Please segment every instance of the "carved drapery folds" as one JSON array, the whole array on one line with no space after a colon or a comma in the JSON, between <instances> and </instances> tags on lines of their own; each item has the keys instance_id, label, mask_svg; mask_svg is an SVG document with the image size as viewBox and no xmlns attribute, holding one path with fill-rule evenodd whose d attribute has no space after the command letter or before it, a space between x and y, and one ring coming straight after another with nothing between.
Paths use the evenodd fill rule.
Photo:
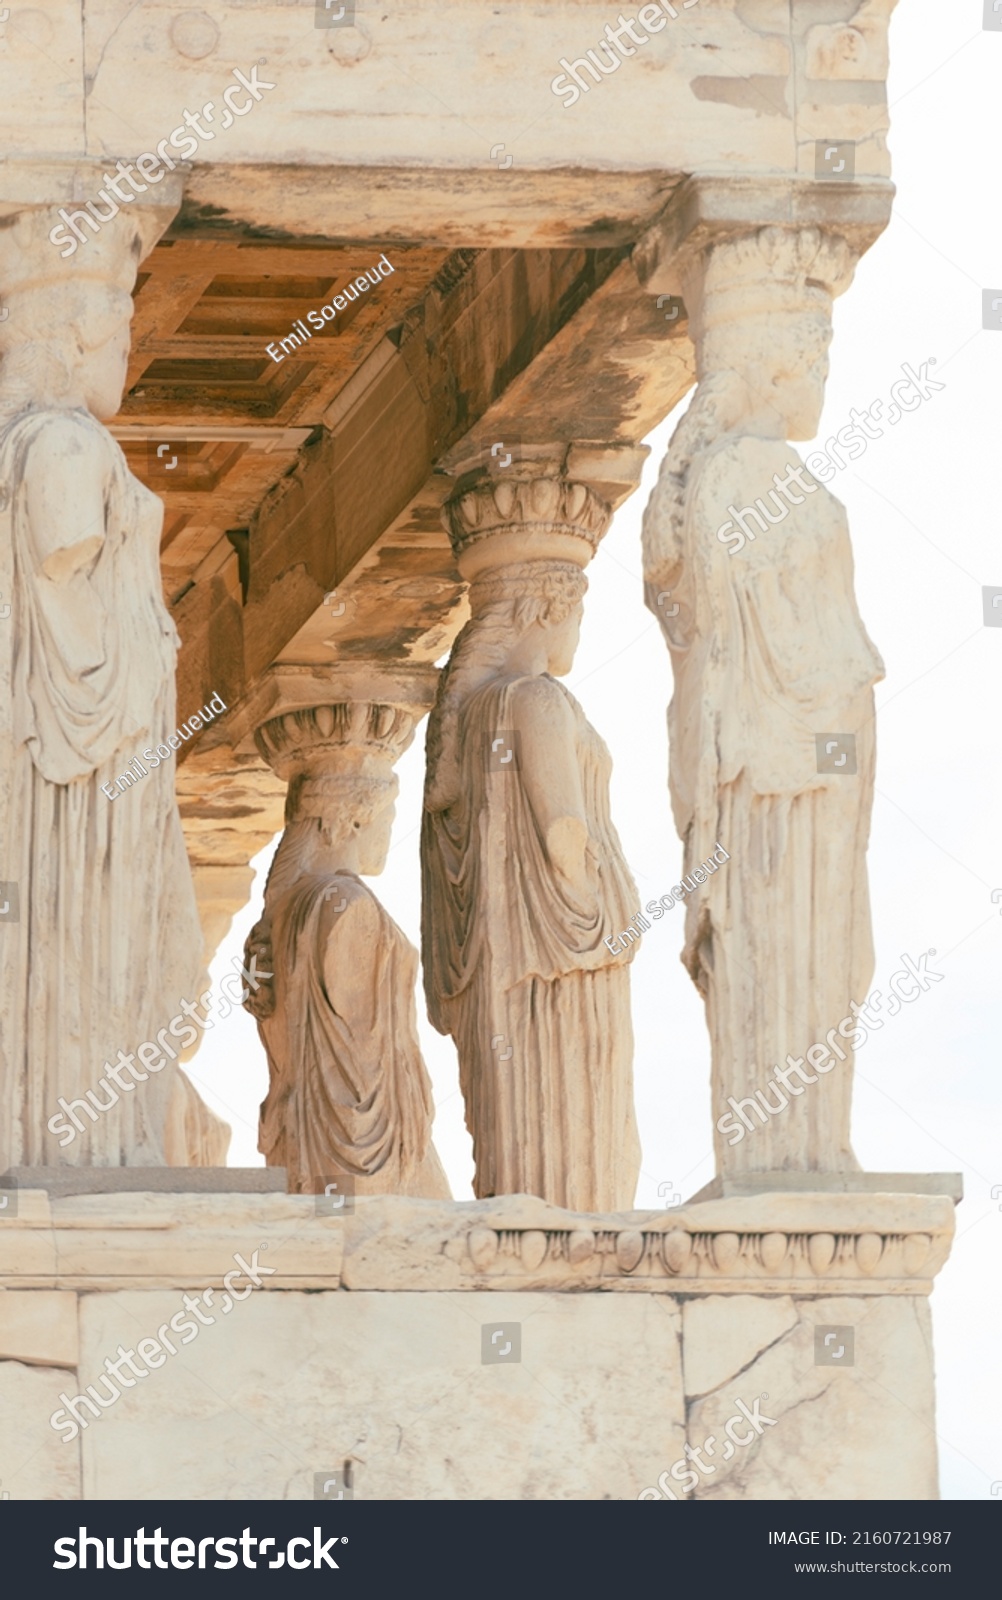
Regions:
<instances>
[{"instance_id":1,"label":"carved drapery folds","mask_svg":"<svg viewBox=\"0 0 1002 1600\"><path fill-rule=\"evenodd\" d=\"M48 241L56 211L41 207L7 217L0 233L0 354L0 591L11 597L11 613L0 622L0 881L16 886L18 921L0 925L0 1164L113 1166L224 1163L229 1131L204 1106L176 1063L182 1035L198 1036L180 1011L199 1002L202 968L197 916L169 768L138 777L135 761L175 729L175 667L178 637L163 603L158 560L163 505L130 474L119 447L101 424L121 406L136 269L167 218L153 209L107 223L72 270Z\"/></svg>"},{"instance_id":2,"label":"carved drapery folds","mask_svg":"<svg viewBox=\"0 0 1002 1600\"><path fill-rule=\"evenodd\" d=\"M698 390L672 440L643 522L647 603L660 621L672 659L675 691L669 710L671 800L688 874L721 842L731 858L687 899L684 961L705 1000L712 1043L713 1114L718 1171L730 1175L778 1170L840 1171L858 1168L849 1140L853 1029L837 1027L866 996L874 967L865 859L872 801L875 753L873 688L883 669L857 610L847 519L841 503L809 475L787 439L811 439L817 431L824 394L833 299L849 282L855 258L845 238L824 228L783 225L704 235L676 262L697 353ZM758 1109L777 1066L786 1079L781 1103Z\"/></svg>"},{"instance_id":3,"label":"carved drapery folds","mask_svg":"<svg viewBox=\"0 0 1002 1600\"><path fill-rule=\"evenodd\" d=\"M428 730L428 760L422 840L424 977L431 1021L456 1041L468 1126L473 1138L478 1198L527 1191L562 1206L599 1211L632 1206L640 1161L632 1097L632 1040L627 949L614 956L605 940L630 922L638 900L609 812L610 757L576 701L556 679L572 667L586 586L583 570L609 523L610 507L586 484L528 468L521 477L461 479L444 513L460 570L469 583L470 615L443 674Z\"/></svg>"},{"instance_id":4,"label":"carved drapery folds","mask_svg":"<svg viewBox=\"0 0 1002 1600\"><path fill-rule=\"evenodd\" d=\"M256 959L264 980L245 1002L256 1019L269 1062L270 1088L261 1113L260 1147L269 1165L286 1167L291 1192L351 1191L449 1198L449 1189L431 1140L432 1090L417 1040L415 1004L417 953L359 875L382 872L390 839L397 783L392 766L412 740L415 723L429 705L435 669L417 669L408 704L380 700L380 673L375 667L357 698L334 700L340 684L330 682L331 701L271 717L256 733L257 749L288 785L285 828L267 882L263 917L247 940L247 960Z\"/></svg>"}]
</instances>

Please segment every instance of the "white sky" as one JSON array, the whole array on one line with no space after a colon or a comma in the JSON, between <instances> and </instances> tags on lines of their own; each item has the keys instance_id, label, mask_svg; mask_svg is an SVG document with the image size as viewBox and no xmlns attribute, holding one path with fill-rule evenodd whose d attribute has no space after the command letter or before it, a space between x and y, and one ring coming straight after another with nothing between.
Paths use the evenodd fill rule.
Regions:
<instances>
[{"instance_id":1,"label":"white sky","mask_svg":"<svg viewBox=\"0 0 1002 1600\"><path fill-rule=\"evenodd\" d=\"M982 585L1002 586L999 507L1001 334L981 330L982 289L1002 287L997 176L1002 34L981 31L981 0L904 0L891 24L891 145L898 194L891 226L860 264L854 285L838 304L821 443L850 422L850 410L887 397L902 368L936 358L930 374L946 384L828 484L850 511L860 610L888 670L878 690L878 770L869 863L877 959L874 986L884 990L903 953L938 952L931 965L947 977L869 1037L857 1060L853 1138L864 1169L902 1172L961 1171L965 1189L954 1250L933 1295L941 1473L943 1498L984 1498L1002 1478L1000 1375L1002 1189L1000 1134L999 1007L1002 907L990 898L1002 879L998 818L1002 773L999 700L1002 630L982 625ZM642 490L621 509L591 569L584 632L570 686L614 754L613 814L643 902L668 891L681 875L681 851L668 808L665 715L671 668L656 624L642 605L638 525L676 414L649 438L652 451ZM700 1000L679 962L683 912L678 906L645 935L632 967L637 1105L644 1153L637 1205L657 1208L672 1191L688 1197L712 1176L708 1042ZM234 1126L231 1165L258 1165L256 1123L268 1076L254 1024L242 1011L208 1034L191 1072L205 1096ZM401 763L397 827L386 871L373 887L414 944L419 945L419 836L424 727ZM418 995L422 1040L437 1095L435 1139L458 1199L471 1198L471 1161L453 1047L427 1025ZM212 969L215 982L237 953L260 910L263 869L251 904L234 926Z\"/></svg>"}]
</instances>

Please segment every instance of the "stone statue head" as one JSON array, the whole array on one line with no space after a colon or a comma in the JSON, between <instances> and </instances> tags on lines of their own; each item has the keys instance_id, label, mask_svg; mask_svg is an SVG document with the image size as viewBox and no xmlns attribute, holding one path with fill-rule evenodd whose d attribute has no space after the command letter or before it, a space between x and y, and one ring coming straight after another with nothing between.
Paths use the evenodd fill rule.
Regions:
<instances>
[{"instance_id":1,"label":"stone statue head","mask_svg":"<svg viewBox=\"0 0 1002 1600\"><path fill-rule=\"evenodd\" d=\"M828 352L832 329L828 318L794 304L748 319L737 367L753 409L757 405L780 418L781 436L792 441L813 439L819 428L829 367Z\"/></svg>"},{"instance_id":2,"label":"stone statue head","mask_svg":"<svg viewBox=\"0 0 1002 1600\"><path fill-rule=\"evenodd\" d=\"M131 293L140 262L162 230L164 219L150 206L134 217L123 212L109 221L91 241L83 259L68 262L50 240L52 224L60 219L52 205L30 206L0 218L0 281L7 315L0 324L0 405L8 412L27 406L85 408L101 421L110 420L120 409L125 383L133 302Z\"/></svg>"},{"instance_id":3,"label":"stone statue head","mask_svg":"<svg viewBox=\"0 0 1002 1600\"><path fill-rule=\"evenodd\" d=\"M292 780L287 797L286 826L269 873L265 904L271 903L299 885L305 876L321 876L344 872L362 876L375 876L383 871L390 843L399 780L390 772L378 777L341 773L301 774Z\"/></svg>"},{"instance_id":4,"label":"stone statue head","mask_svg":"<svg viewBox=\"0 0 1002 1600\"><path fill-rule=\"evenodd\" d=\"M846 242L811 228L766 227L744 236L717 244L691 273L686 299L699 354L699 378L719 391L730 390L731 427L742 418L757 432L793 440L812 439L819 425L827 376L833 300L851 280L852 258Z\"/></svg>"},{"instance_id":5,"label":"stone statue head","mask_svg":"<svg viewBox=\"0 0 1002 1600\"><path fill-rule=\"evenodd\" d=\"M5 298L9 315L0 326L0 394L7 409L20 405L84 407L98 420L109 421L120 409L124 390L130 343L129 326L133 310L131 295L113 284L91 279L69 284L49 282L12 290Z\"/></svg>"},{"instance_id":6,"label":"stone statue head","mask_svg":"<svg viewBox=\"0 0 1002 1600\"><path fill-rule=\"evenodd\" d=\"M581 600L569 611L553 608L535 624L544 633L544 642L547 653L547 671L554 676L564 676L571 671L580 637L580 632L584 608Z\"/></svg>"},{"instance_id":7,"label":"stone statue head","mask_svg":"<svg viewBox=\"0 0 1002 1600\"><path fill-rule=\"evenodd\" d=\"M558 677L571 669L578 641L587 581L580 566L568 560L534 560L481 571L470 585L469 598L472 616L460 634L439 683L438 697L429 722L425 808L440 810L452 804L461 791L458 721L463 704L482 684L522 670L527 644L541 646L531 652L545 661L545 670Z\"/></svg>"},{"instance_id":8,"label":"stone statue head","mask_svg":"<svg viewBox=\"0 0 1002 1600\"><path fill-rule=\"evenodd\" d=\"M330 780L326 784L329 810L323 824L323 832L328 837L332 858L339 855L347 863L346 870L354 870L365 876L378 875L383 871L389 849L394 819L398 780L394 774L389 773L384 777L350 777L336 780L332 794Z\"/></svg>"},{"instance_id":9,"label":"stone statue head","mask_svg":"<svg viewBox=\"0 0 1002 1600\"><path fill-rule=\"evenodd\" d=\"M326 703L285 713L264 723L255 734L258 749L275 771L289 782L286 800L286 830L268 883L280 888L285 881L285 865L293 862L297 873L343 870L370 876L382 871L390 843L398 781L392 767L413 736L415 710L409 707L360 699Z\"/></svg>"}]
</instances>

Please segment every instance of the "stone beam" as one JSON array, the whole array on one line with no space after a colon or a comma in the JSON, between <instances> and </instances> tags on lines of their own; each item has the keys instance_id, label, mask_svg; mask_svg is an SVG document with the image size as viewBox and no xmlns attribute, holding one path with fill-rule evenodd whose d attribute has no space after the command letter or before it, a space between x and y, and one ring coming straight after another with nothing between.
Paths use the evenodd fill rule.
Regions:
<instances>
[{"instance_id":1,"label":"stone beam","mask_svg":"<svg viewBox=\"0 0 1002 1600\"><path fill-rule=\"evenodd\" d=\"M670 7L639 31L644 42L609 44L607 0L535 7L531 27L516 29L508 9L490 0L445 0L435 7L407 0L388 11L358 0L352 27L317 28L312 4L250 3L236 16L223 0L205 0L198 11L156 5L93 8L78 0L53 12L14 10L6 31L7 60L30 62L31 71L7 73L0 120L0 144L39 158L70 155L100 163L165 147L176 164L183 154L197 166L189 198L194 215L300 234L445 240L506 246L593 240L664 201L644 188L692 171L813 172L817 140L853 140L857 174L886 175L886 36L891 0L709 0ZM200 137L185 130L184 113L212 104ZM223 101L243 75L269 87L237 88L232 112ZM143 95L134 95L137 69L143 74ZM638 180L631 192L613 173Z\"/></svg>"},{"instance_id":2,"label":"stone beam","mask_svg":"<svg viewBox=\"0 0 1002 1600\"><path fill-rule=\"evenodd\" d=\"M201 705L216 690L232 709L276 659L318 659L288 649L313 617L327 632L337 616L357 623L367 604L360 593L351 619L338 609L361 570L379 586L388 572L377 556L382 539L397 553L395 576L403 585L393 619L401 659L409 659L419 640L448 625L433 642L441 655L461 619L455 610L461 586L436 516L445 491L435 469L455 449L465 455L530 416L537 437L560 435L632 446L680 399L693 380L692 356L682 321L673 322L639 287L630 264L613 253L497 253L459 253L393 338L384 339L327 411L324 433L303 450L295 467L265 499L248 532L234 538L239 550L181 596L173 610L184 642L179 668L179 705ZM387 607L383 604L370 633L352 631L351 655L386 654ZM211 739L230 741L238 735L222 717ZM338 600L325 609L324 597L337 589Z\"/></svg>"}]
</instances>

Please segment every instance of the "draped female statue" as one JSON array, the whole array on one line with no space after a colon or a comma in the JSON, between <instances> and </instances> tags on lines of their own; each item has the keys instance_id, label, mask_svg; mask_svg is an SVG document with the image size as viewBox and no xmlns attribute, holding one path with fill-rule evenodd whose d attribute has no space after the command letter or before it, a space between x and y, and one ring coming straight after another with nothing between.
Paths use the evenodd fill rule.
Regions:
<instances>
[{"instance_id":1,"label":"draped female statue","mask_svg":"<svg viewBox=\"0 0 1002 1600\"><path fill-rule=\"evenodd\" d=\"M607 508L580 485L534 482L514 490L514 502L487 488L461 498L449 513L461 571L470 578L471 619L456 641L430 721L423 835L423 962L432 1024L456 1040L468 1127L473 1135L477 1197L526 1191L570 1209L604 1211L632 1207L640 1162L632 1095L632 1040L628 968L632 944L613 955L606 940L629 924L638 899L609 811L610 756L575 698L556 680L573 665L586 583L582 570L607 522Z\"/></svg>"},{"instance_id":2,"label":"draped female statue","mask_svg":"<svg viewBox=\"0 0 1002 1600\"><path fill-rule=\"evenodd\" d=\"M244 1002L256 1018L269 1061L270 1086L261 1114L259 1146L269 1165L285 1167L290 1192L319 1192L345 1176L357 1194L394 1193L449 1199L449 1187L431 1139L432 1089L417 1040L415 1001L417 952L360 876L381 873L389 846L397 783L391 764L412 739L413 717L401 706L342 702L272 717L257 733L258 748L276 771L290 779L284 831L266 885L264 915L248 938L247 956L257 956L271 978Z\"/></svg>"},{"instance_id":3,"label":"draped female statue","mask_svg":"<svg viewBox=\"0 0 1002 1600\"><path fill-rule=\"evenodd\" d=\"M721 842L731 858L687 899L684 961L705 1001L712 1042L713 1113L718 1171L843 1170L858 1167L850 1142L853 1028L836 1029L867 993L874 966L865 860L874 782L874 687L883 667L859 617L846 515L840 501L809 476L785 440L814 437L823 404L832 296L848 283L848 249L813 230L770 228L716 246L692 268L685 295L698 356L699 388L673 439L643 521L647 602L661 622L672 659L675 689L669 710L671 798L688 873ZM779 1065L789 1090L766 1086Z\"/></svg>"},{"instance_id":4,"label":"draped female statue","mask_svg":"<svg viewBox=\"0 0 1002 1600\"><path fill-rule=\"evenodd\" d=\"M47 1125L60 1099L79 1101L120 1053L152 1039L205 987L200 929L169 768L110 801L104 789L146 747L164 741L176 726L174 681L178 638L162 598L158 556L163 504L131 475L120 448L100 423L118 412L124 387L137 250L103 275L100 249L91 258L92 277L45 279L36 263L45 247L30 213L16 220L0 242L8 317L0 325L0 590L11 597L11 613L0 625L0 878L18 884L19 922L0 927L0 1161L12 1165L158 1165L224 1161L228 1130L208 1112L173 1058L119 1095L66 1149Z\"/></svg>"}]
</instances>

